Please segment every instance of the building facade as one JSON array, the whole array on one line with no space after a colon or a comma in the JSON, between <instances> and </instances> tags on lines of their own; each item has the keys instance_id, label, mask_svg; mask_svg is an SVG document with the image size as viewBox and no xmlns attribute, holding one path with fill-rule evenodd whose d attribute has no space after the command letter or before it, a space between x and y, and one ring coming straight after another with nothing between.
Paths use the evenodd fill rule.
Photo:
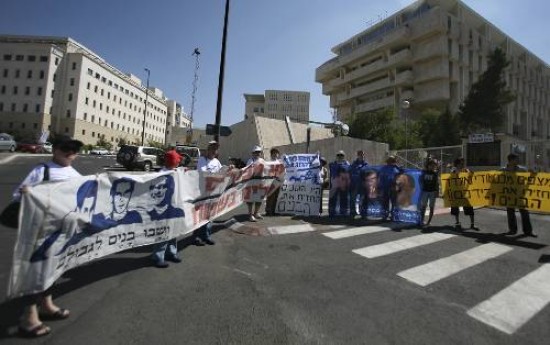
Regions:
<instances>
[{"instance_id":1,"label":"building facade","mask_svg":"<svg viewBox=\"0 0 550 345\"><path fill-rule=\"evenodd\" d=\"M522 140L550 140L550 70L548 64L531 53L463 3L457 0L421 0L388 17L364 31L339 44L332 49L336 56L316 69L316 81L322 84L323 94L330 96L330 106L335 109L340 120L355 116L366 116L370 112L389 107L399 113L402 101L409 100L411 107L409 111L413 116L424 108L449 109L454 113L466 97L471 86L487 68L487 57L498 46L505 52L510 63L504 75L508 87L518 98L506 108L506 120L501 132Z\"/></svg>"},{"instance_id":2,"label":"building facade","mask_svg":"<svg viewBox=\"0 0 550 345\"><path fill-rule=\"evenodd\" d=\"M187 136L192 124L191 120L188 116L184 111L183 107L177 102L173 100L167 100L167 125L165 142L166 144L185 143L187 140Z\"/></svg>"},{"instance_id":3,"label":"building facade","mask_svg":"<svg viewBox=\"0 0 550 345\"><path fill-rule=\"evenodd\" d=\"M245 119L255 116L260 116L275 119L283 120L288 116L292 121L306 123L309 121L309 108L310 96L309 92L297 91L271 90L266 90L264 95L260 94L244 94L245 102Z\"/></svg>"},{"instance_id":4,"label":"building facade","mask_svg":"<svg viewBox=\"0 0 550 345\"><path fill-rule=\"evenodd\" d=\"M143 130L145 133L145 145L150 141L165 143L170 126L168 119L168 100L161 90L153 87L146 89L139 78L131 74L125 74L79 43L69 38L57 37L23 36L0 36L0 131L11 133L22 139L31 140L36 138L44 131L69 135L88 144L95 144L101 139L111 143L115 146L122 140L128 143L141 144Z\"/></svg>"}]
</instances>

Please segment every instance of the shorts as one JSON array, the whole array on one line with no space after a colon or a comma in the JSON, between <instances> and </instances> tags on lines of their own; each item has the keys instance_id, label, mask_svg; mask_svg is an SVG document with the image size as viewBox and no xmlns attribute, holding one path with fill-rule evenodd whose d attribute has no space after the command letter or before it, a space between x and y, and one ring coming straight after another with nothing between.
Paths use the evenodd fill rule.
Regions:
<instances>
[{"instance_id":1,"label":"shorts","mask_svg":"<svg viewBox=\"0 0 550 345\"><path fill-rule=\"evenodd\" d=\"M427 192L423 191L421 197L421 206L424 210L427 206L429 202L429 208L434 208L437 195L437 192L435 191L431 192Z\"/></svg>"}]
</instances>

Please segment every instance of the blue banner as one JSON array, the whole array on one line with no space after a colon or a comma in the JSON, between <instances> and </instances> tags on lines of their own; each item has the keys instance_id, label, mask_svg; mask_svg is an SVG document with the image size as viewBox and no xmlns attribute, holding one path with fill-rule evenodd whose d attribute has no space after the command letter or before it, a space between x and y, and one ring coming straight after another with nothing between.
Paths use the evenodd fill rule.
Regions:
<instances>
[{"instance_id":1,"label":"blue banner","mask_svg":"<svg viewBox=\"0 0 550 345\"><path fill-rule=\"evenodd\" d=\"M329 208L329 217L342 216L349 216L351 213L351 186L352 188L351 170L350 165L346 162L339 163L335 162L329 163L330 175Z\"/></svg>"}]
</instances>

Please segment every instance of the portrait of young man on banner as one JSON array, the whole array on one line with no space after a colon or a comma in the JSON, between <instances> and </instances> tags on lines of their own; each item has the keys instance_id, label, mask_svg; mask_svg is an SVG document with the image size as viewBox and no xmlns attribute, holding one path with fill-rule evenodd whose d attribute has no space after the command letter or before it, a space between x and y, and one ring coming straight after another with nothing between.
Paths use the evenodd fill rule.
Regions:
<instances>
[{"instance_id":1,"label":"portrait of young man on banner","mask_svg":"<svg viewBox=\"0 0 550 345\"><path fill-rule=\"evenodd\" d=\"M342 164L331 164L331 187L329 193L329 216L349 216L351 213L351 182L350 166Z\"/></svg>"},{"instance_id":2,"label":"portrait of young man on banner","mask_svg":"<svg viewBox=\"0 0 550 345\"><path fill-rule=\"evenodd\" d=\"M420 200L421 194L420 181L421 171L417 169L406 169L395 176L394 187L395 202L393 206L392 220L395 221L421 224L422 220L420 209Z\"/></svg>"},{"instance_id":3,"label":"portrait of young man on banner","mask_svg":"<svg viewBox=\"0 0 550 345\"><path fill-rule=\"evenodd\" d=\"M367 219L372 218L383 218L385 215L385 210L383 206L383 199L384 191L382 191L379 181L379 171L380 167L374 167L370 166L362 169L360 175L360 184L358 189L361 191L360 208L360 213L362 217Z\"/></svg>"}]
</instances>

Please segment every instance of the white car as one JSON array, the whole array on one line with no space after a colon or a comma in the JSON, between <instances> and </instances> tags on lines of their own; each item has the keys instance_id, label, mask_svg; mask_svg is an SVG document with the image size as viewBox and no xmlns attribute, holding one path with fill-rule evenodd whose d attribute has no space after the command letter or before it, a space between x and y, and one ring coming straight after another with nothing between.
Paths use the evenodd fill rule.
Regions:
<instances>
[{"instance_id":1,"label":"white car","mask_svg":"<svg viewBox=\"0 0 550 345\"><path fill-rule=\"evenodd\" d=\"M99 147L94 147L90 152L91 155L106 155L110 154L109 150L105 149L107 148Z\"/></svg>"}]
</instances>

